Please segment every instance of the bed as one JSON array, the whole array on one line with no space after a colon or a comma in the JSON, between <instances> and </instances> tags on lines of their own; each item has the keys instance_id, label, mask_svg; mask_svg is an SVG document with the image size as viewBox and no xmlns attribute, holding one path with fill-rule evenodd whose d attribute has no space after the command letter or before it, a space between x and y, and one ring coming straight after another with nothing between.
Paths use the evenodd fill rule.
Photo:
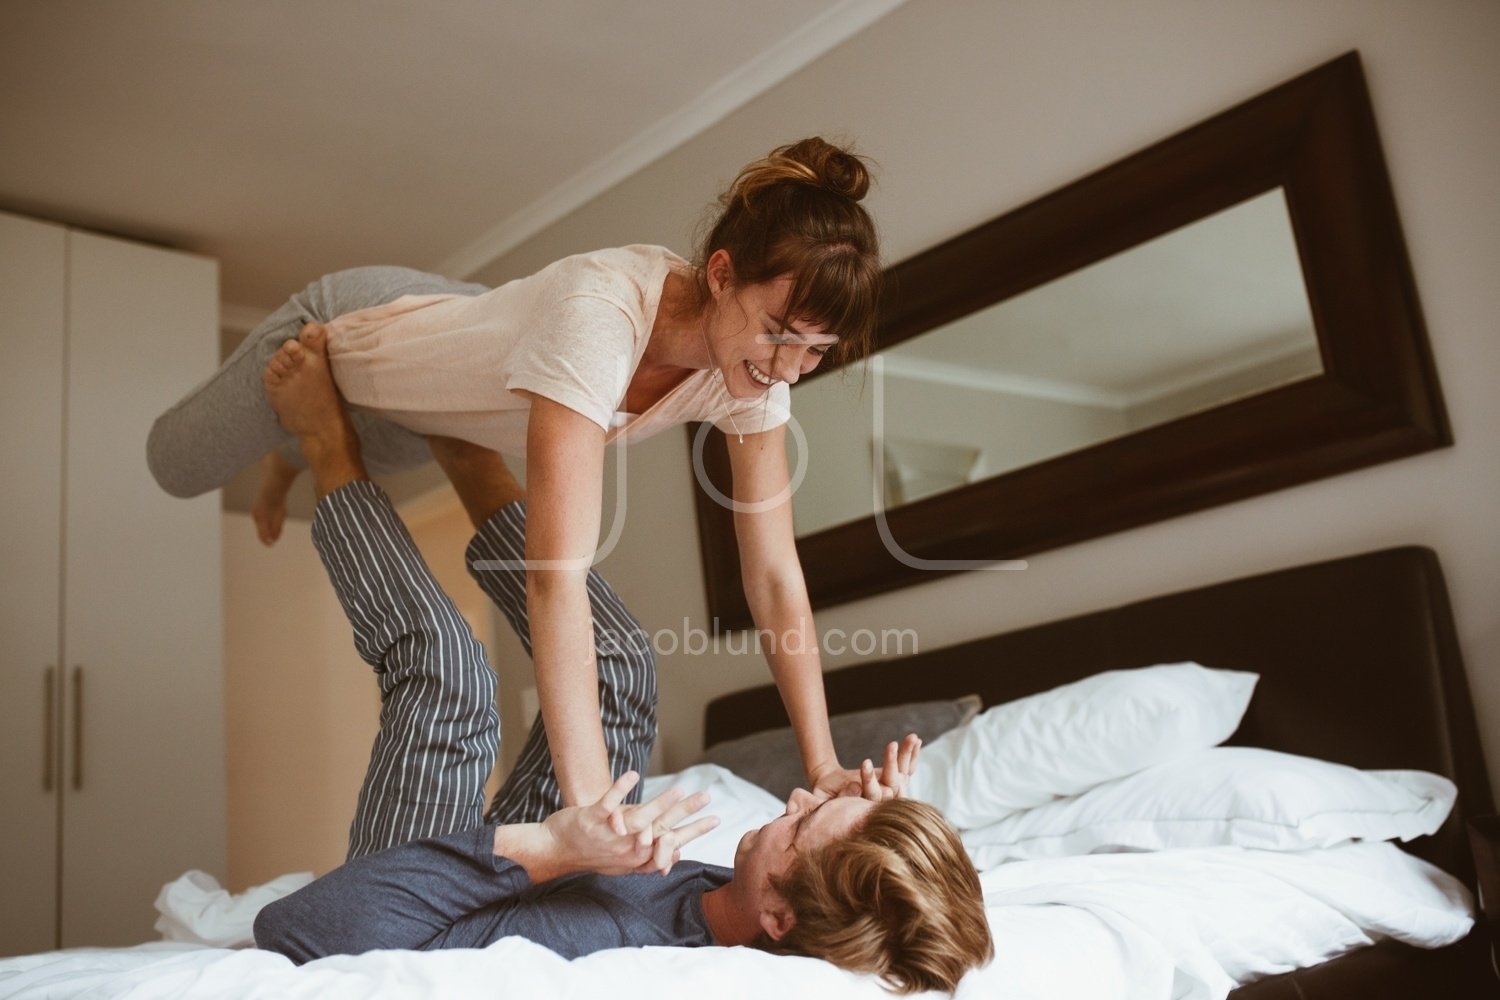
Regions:
<instances>
[{"instance_id":1,"label":"bed","mask_svg":"<svg viewBox=\"0 0 1500 1000\"><path fill-rule=\"evenodd\" d=\"M1008 903L989 910L1000 957L961 985L958 998L1185 1000L1309 1000L1494 996L1484 929L1470 923L1463 900L1476 885L1464 822L1494 809L1441 572L1432 551L1408 546L1245 578L905 657L830 671L826 685L833 714L977 693L985 705L1000 705L1112 671L1187 660L1260 675L1231 743L1374 769L1419 769L1450 779L1458 791L1437 832L1405 844L1365 843L1283 855L1272 851L1167 851L1051 858L985 871L986 896ZM674 997L785 995L874 1000L888 995L873 982L816 961L738 949L618 949L567 962L531 942L507 938L486 949L428 953L386 952L328 958L299 968L271 953L169 941L122 949L82 949L0 960L0 997L227 996L336 997L456 995ZM1254 978L1224 963L1236 927L1274 912L1243 903L1225 887L1241 883L1284 901L1316 901L1359 920L1361 928L1384 927L1422 909L1451 944L1418 948L1384 935L1370 946L1325 944L1330 961L1280 959L1290 971ZM674 783L711 789L724 825L699 844L704 860L723 862L740 833L780 810L778 799L723 768L705 764L652 780L648 794ZM720 697L705 710L706 743L715 744L786 725L776 689L767 686ZM246 902L197 888L186 878L162 893L170 911L189 923L220 906ZM1141 909L1177 934L1140 935ZM1205 910L1173 912L1197 892Z\"/></svg>"},{"instance_id":2,"label":"bed","mask_svg":"<svg viewBox=\"0 0 1500 1000\"><path fill-rule=\"evenodd\" d=\"M1403 846L1475 889L1475 871L1465 832L1468 819L1493 812L1494 805L1442 573L1435 552L1421 547L1399 547L1243 578L900 658L832 671L825 678L831 714L895 703L977 693L986 705L1003 703L1106 670L1186 660L1261 674L1250 708L1229 743L1284 751L1369 769L1412 767L1449 777L1458 787L1457 803L1440 831ZM1493 996L1499 991L1481 928L1457 945L1430 951L1387 940L1316 966L1263 979L1233 991L1233 1000L1319 1000ZM777 695L769 686L720 697L707 707L705 723L707 745L786 723Z\"/></svg>"}]
</instances>

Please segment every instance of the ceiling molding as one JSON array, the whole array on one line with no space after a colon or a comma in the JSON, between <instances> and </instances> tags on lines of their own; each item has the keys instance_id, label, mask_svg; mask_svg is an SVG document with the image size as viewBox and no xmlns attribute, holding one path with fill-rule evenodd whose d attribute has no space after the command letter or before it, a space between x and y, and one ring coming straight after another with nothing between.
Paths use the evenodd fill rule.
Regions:
<instances>
[{"instance_id":1,"label":"ceiling molding","mask_svg":"<svg viewBox=\"0 0 1500 1000\"><path fill-rule=\"evenodd\" d=\"M1304 355L1318 357L1316 334L1311 328L1292 332L1270 342L1256 344L1235 354L1225 356L1196 370L1155 380L1142 386L1129 396L1129 406L1151 403L1173 394L1295 358Z\"/></svg>"},{"instance_id":2,"label":"ceiling molding","mask_svg":"<svg viewBox=\"0 0 1500 1000\"><path fill-rule=\"evenodd\" d=\"M434 272L465 280L528 239L688 141L901 5L906 0L845 0L706 89L695 100L661 120L570 177L522 211L505 218L474 241L433 267Z\"/></svg>"},{"instance_id":3,"label":"ceiling molding","mask_svg":"<svg viewBox=\"0 0 1500 1000\"><path fill-rule=\"evenodd\" d=\"M1302 331L1300 336L1284 337L1273 342L1260 344L1202 365L1191 371L1155 380L1132 391L1109 390L1075 381L1050 379L919 357L894 354L882 354L886 374L896 377L963 388L1042 399L1070 404L1124 410L1148 404L1178 392L1209 384L1310 353L1316 355L1316 347L1307 345L1310 331Z\"/></svg>"}]
</instances>

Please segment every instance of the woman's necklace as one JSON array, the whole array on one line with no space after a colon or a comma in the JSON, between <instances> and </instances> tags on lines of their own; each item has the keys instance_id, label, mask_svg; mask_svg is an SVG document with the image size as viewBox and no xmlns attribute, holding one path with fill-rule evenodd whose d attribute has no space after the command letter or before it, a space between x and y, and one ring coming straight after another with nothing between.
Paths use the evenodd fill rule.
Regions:
<instances>
[{"instance_id":1,"label":"woman's necklace","mask_svg":"<svg viewBox=\"0 0 1500 1000\"><path fill-rule=\"evenodd\" d=\"M743 444L743 432L739 429L732 410L724 398L728 396L727 389L724 384L724 378L722 369L718 362L708 338L705 330L700 326L700 333L703 338L710 362L714 369L714 380L719 390L721 403L724 407L726 415L735 431L740 443Z\"/></svg>"}]
</instances>

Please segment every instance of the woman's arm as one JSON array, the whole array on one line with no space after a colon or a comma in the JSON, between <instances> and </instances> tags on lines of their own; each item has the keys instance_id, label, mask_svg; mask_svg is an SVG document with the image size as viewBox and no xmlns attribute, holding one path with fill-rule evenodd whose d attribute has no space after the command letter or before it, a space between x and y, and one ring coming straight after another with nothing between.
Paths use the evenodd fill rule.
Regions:
<instances>
[{"instance_id":1,"label":"woman's arm","mask_svg":"<svg viewBox=\"0 0 1500 1000\"><path fill-rule=\"evenodd\" d=\"M845 769L840 766L831 737L823 684L819 637L813 619L795 543L785 444L785 426L756 434L728 436L736 509L734 519L746 595L757 629L768 630L774 638L766 655L795 731L810 789L822 796L857 794L876 801L901 796L915 766L921 741L914 733L887 745L883 762L863 761L857 769Z\"/></svg>"},{"instance_id":2,"label":"woman's arm","mask_svg":"<svg viewBox=\"0 0 1500 1000\"><path fill-rule=\"evenodd\" d=\"M526 391L531 403L527 441L527 603L539 704L564 805L595 802L612 783L600 714L592 616L586 582L599 536L605 431L590 419L562 404Z\"/></svg>"},{"instance_id":3,"label":"woman's arm","mask_svg":"<svg viewBox=\"0 0 1500 1000\"><path fill-rule=\"evenodd\" d=\"M784 425L767 431L739 436L727 434L733 478L733 496L738 506L734 519L745 591L756 628L769 631L772 639L767 650L768 663L790 717L810 785L816 787L821 776L841 771L829 730L818 637L795 544Z\"/></svg>"}]
</instances>

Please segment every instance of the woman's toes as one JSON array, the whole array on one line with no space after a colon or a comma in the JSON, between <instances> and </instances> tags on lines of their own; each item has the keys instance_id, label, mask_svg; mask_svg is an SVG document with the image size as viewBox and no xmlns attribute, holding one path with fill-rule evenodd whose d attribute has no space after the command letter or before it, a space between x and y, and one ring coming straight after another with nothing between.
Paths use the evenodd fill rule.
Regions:
<instances>
[{"instance_id":1,"label":"woman's toes","mask_svg":"<svg viewBox=\"0 0 1500 1000\"><path fill-rule=\"evenodd\" d=\"M302 357L302 348L293 341L287 341L280 346L267 363L266 371L268 376L273 373L283 379L291 375L296 369Z\"/></svg>"},{"instance_id":2,"label":"woman's toes","mask_svg":"<svg viewBox=\"0 0 1500 1000\"><path fill-rule=\"evenodd\" d=\"M326 338L326 329L320 324L310 323L303 326L298 338L302 345L314 351L321 351Z\"/></svg>"}]
</instances>

